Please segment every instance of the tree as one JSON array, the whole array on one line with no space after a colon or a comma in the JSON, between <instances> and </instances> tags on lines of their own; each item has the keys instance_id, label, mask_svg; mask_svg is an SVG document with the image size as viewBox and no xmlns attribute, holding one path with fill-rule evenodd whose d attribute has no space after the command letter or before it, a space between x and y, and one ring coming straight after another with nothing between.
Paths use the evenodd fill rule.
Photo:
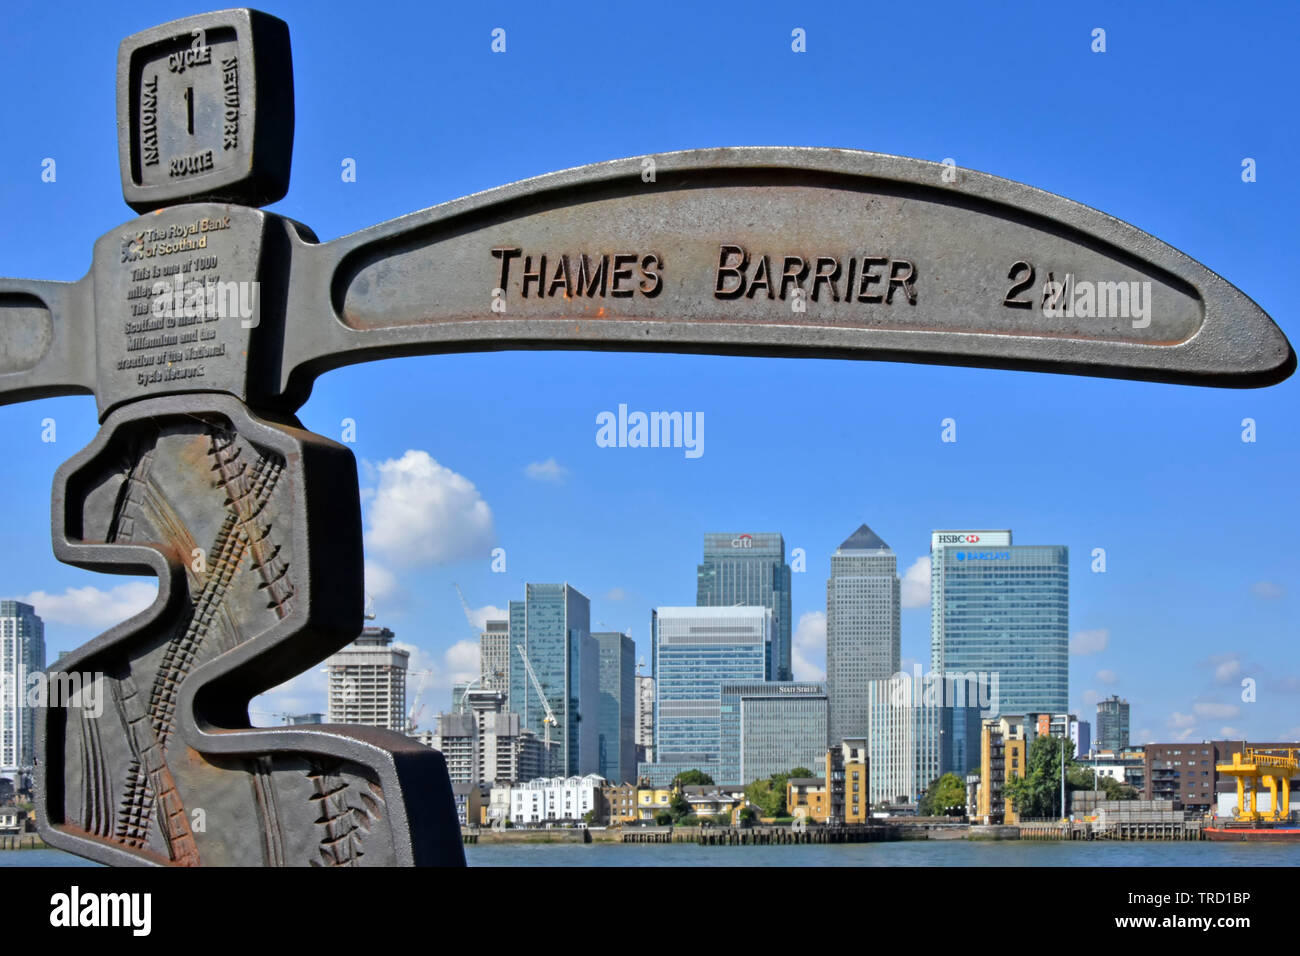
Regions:
<instances>
[{"instance_id":1,"label":"tree","mask_svg":"<svg viewBox=\"0 0 1300 956\"><path fill-rule=\"evenodd\" d=\"M597 818L597 811L593 809L584 814L583 821L589 826L595 825Z\"/></svg>"},{"instance_id":2,"label":"tree","mask_svg":"<svg viewBox=\"0 0 1300 956\"><path fill-rule=\"evenodd\" d=\"M919 802L917 812L919 816L938 816L960 814L964 811L966 803L966 788L961 779L954 773L946 773L931 783Z\"/></svg>"},{"instance_id":3,"label":"tree","mask_svg":"<svg viewBox=\"0 0 1300 956\"><path fill-rule=\"evenodd\" d=\"M666 810L660 810L655 813L654 820L655 824L661 826L673 824L673 817L671 813Z\"/></svg>"},{"instance_id":4,"label":"tree","mask_svg":"<svg viewBox=\"0 0 1300 956\"><path fill-rule=\"evenodd\" d=\"M679 789L674 792L669 804L669 811L675 823L679 822L692 812L691 806L687 800L683 791Z\"/></svg>"},{"instance_id":5,"label":"tree","mask_svg":"<svg viewBox=\"0 0 1300 956\"><path fill-rule=\"evenodd\" d=\"M1118 781L1108 776L1102 776L1101 783L1107 800L1133 800L1139 798L1136 789L1132 786Z\"/></svg>"},{"instance_id":6,"label":"tree","mask_svg":"<svg viewBox=\"0 0 1300 956\"><path fill-rule=\"evenodd\" d=\"M746 787L746 796L753 805L757 807L764 817L778 818L787 816L786 795L788 781L792 778L811 778L816 775L806 767L797 767L788 772L772 774L767 780L756 780Z\"/></svg>"},{"instance_id":7,"label":"tree","mask_svg":"<svg viewBox=\"0 0 1300 956\"><path fill-rule=\"evenodd\" d=\"M1089 790L1102 789L1095 785L1093 769L1072 763L1067 767L1067 786L1070 791L1079 790Z\"/></svg>"},{"instance_id":8,"label":"tree","mask_svg":"<svg viewBox=\"0 0 1300 956\"><path fill-rule=\"evenodd\" d=\"M714 824L720 826L729 826L731 821L730 815L726 813L718 813L713 815L711 819Z\"/></svg>"},{"instance_id":9,"label":"tree","mask_svg":"<svg viewBox=\"0 0 1300 956\"><path fill-rule=\"evenodd\" d=\"M752 807L746 806L739 811L739 821L741 826L751 826L757 818L757 814Z\"/></svg>"},{"instance_id":10,"label":"tree","mask_svg":"<svg viewBox=\"0 0 1300 956\"><path fill-rule=\"evenodd\" d=\"M1093 769L1085 766L1073 765L1067 772L1067 782L1069 790L1100 790L1104 792L1104 800L1129 800L1137 798L1136 789L1105 774L1095 779Z\"/></svg>"},{"instance_id":11,"label":"tree","mask_svg":"<svg viewBox=\"0 0 1300 956\"><path fill-rule=\"evenodd\" d=\"M1060 811L1061 794L1060 783L1062 760L1070 761L1074 743L1047 735L1039 735L1030 744L1024 776L1009 777L1004 784L1004 791L1011 800L1018 814L1024 818L1043 818L1056 817Z\"/></svg>"},{"instance_id":12,"label":"tree","mask_svg":"<svg viewBox=\"0 0 1300 956\"><path fill-rule=\"evenodd\" d=\"M673 788L689 786L713 786L715 782L712 777L700 770L696 769L690 769L680 773L673 779Z\"/></svg>"},{"instance_id":13,"label":"tree","mask_svg":"<svg viewBox=\"0 0 1300 956\"><path fill-rule=\"evenodd\" d=\"M763 817L775 817L781 815L785 808L785 801L784 786L779 792L773 788L772 779L754 781L746 787L745 794L749 802Z\"/></svg>"}]
</instances>

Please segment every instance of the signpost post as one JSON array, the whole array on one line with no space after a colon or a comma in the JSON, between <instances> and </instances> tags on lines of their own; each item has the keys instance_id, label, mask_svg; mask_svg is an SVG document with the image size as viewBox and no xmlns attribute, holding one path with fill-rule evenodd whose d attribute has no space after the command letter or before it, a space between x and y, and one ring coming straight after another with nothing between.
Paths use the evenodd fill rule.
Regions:
<instances>
[{"instance_id":1,"label":"signpost post","mask_svg":"<svg viewBox=\"0 0 1300 956\"><path fill-rule=\"evenodd\" d=\"M449 780L440 755L397 734L357 727L250 729L247 700L321 660L360 633L363 611L361 525L355 463L348 449L304 430L294 417L320 373L343 365L403 355L510 349L572 349L851 358L983 366L1233 387L1269 386L1294 371L1295 353L1269 316L1230 283L1155 238L1095 210L1013 182L969 171L950 184L937 163L847 150L788 148L705 149L604 163L535 178L433 207L324 244L305 225L259 209L287 192L294 120L288 26L257 11L233 10L190 17L130 37L121 45L117 83L119 147L124 198L140 215L96 241L89 275L74 284L0 278L0 402L92 392L103 424L93 443L58 470L53 497L54 552L60 560L96 570L157 575L158 601L62 660L60 670L105 673L111 705L98 714L46 707L38 743L39 826L50 844L108 863L319 865L463 863Z\"/></svg>"}]
</instances>

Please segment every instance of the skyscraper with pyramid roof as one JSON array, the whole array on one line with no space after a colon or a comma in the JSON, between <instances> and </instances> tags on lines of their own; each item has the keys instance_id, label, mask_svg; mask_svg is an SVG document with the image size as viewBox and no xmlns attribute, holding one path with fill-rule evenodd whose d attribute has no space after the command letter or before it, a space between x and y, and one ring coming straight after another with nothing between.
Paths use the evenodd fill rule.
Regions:
<instances>
[{"instance_id":1,"label":"skyscraper with pyramid roof","mask_svg":"<svg viewBox=\"0 0 1300 956\"><path fill-rule=\"evenodd\" d=\"M900 585L895 552L864 523L831 555L831 576L827 583L827 679L829 699L830 747L838 747L844 738L869 736L868 682L893 676L900 669Z\"/></svg>"}]
</instances>

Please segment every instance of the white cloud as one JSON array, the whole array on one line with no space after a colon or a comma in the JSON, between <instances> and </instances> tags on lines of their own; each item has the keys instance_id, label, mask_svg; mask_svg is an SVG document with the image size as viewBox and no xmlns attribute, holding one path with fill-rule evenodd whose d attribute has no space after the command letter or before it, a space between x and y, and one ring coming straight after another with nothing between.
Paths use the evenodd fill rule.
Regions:
<instances>
[{"instance_id":1,"label":"white cloud","mask_svg":"<svg viewBox=\"0 0 1300 956\"><path fill-rule=\"evenodd\" d=\"M441 465L424 451L409 450L399 459L390 459L372 466L367 472L378 476L378 487L368 492L370 526L366 537L367 545L398 564L449 563L471 557L486 557L495 537L491 510L472 482L463 476Z\"/></svg>"},{"instance_id":2,"label":"white cloud","mask_svg":"<svg viewBox=\"0 0 1300 956\"><path fill-rule=\"evenodd\" d=\"M1195 727L1193 726L1180 731L1175 736L1176 741L1185 741L1192 737L1195 732Z\"/></svg>"},{"instance_id":3,"label":"white cloud","mask_svg":"<svg viewBox=\"0 0 1300 956\"><path fill-rule=\"evenodd\" d=\"M1109 629L1102 628L1093 630L1080 631L1076 632L1069 642L1069 652L1078 655L1087 655L1101 652L1107 648L1109 641Z\"/></svg>"},{"instance_id":4,"label":"white cloud","mask_svg":"<svg viewBox=\"0 0 1300 956\"><path fill-rule=\"evenodd\" d=\"M32 605L43 620L81 628L104 630L127 619L148 607L157 597L157 584L152 582L133 581L102 590L93 586L66 589L63 594L50 594L39 589L18 599Z\"/></svg>"},{"instance_id":5,"label":"white cloud","mask_svg":"<svg viewBox=\"0 0 1300 956\"><path fill-rule=\"evenodd\" d=\"M436 727L436 714L449 710L451 702L449 692L454 684L472 681L481 675L478 640L464 639L454 643L440 653L432 653L417 645L395 641L393 646L406 650L410 655L408 667L407 694L408 713L420 708L421 712L417 720L420 730ZM422 685L424 690L417 700Z\"/></svg>"},{"instance_id":6,"label":"white cloud","mask_svg":"<svg viewBox=\"0 0 1300 956\"><path fill-rule=\"evenodd\" d=\"M1092 707L1101 699L1101 695L1094 689L1087 689L1082 692L1081 698L1086 707Z\"/></svg>"},{"instance_id":7,"label":"white cloud","mask_svg":"<svg viewBox=\"0 0 1300 956\"><path fill-rule=\"evenodd\" d=\"M1286 592L1283 586L1270 580L1263 580L1253 584L1250 591L1257 597L1268 600L1271 599L1278 599L1284 596Z\"/></svg>"},{"instance_id":8,"label":"white cloud","mask_svg":"<svg viewBox=\"0 0 1300 956\"><path fill-rule=\"evenodd\" d=\"M929 556L923 556L916 559L907 569L901 581L900 590L900 603L903 608L929 607L931 597L931 584L930 580L931 562Z\"/></svg>"},{"instance_id":9,"label":"white cloud","mask_svg":"<svg viewBox=\"0 0 1300 956\"><path fill-rule=\"evenodd\" d=\"M1236 683L1238 675L1242 669L1242 664L1236 652L1227 654L1211 656L1206 663L1213 669L1213 679L1215 683L1222 684Z\"/></svg>"},{"instance_id":10,"label":"white cloud","mask_svg":"<svg viewBox=\"0 0 1300 956\"><path fill-rule=\"evenodd\" d=\"M1155 736L1149 728L1144 728L1132 736L1132 743L1140 744L1144 745L1155 742Z\"/></svg>"},{"instance_id":11,"label":"white cloud","mask_svg":"<svg viewBox=\"0 0 1300 956\"><path fill-rule=\"evenodd\" d=\"M451 683L455 683L474 680L481 675L480 654L479 642L467 639L458 641L444 652L443 663L449 674Z\"/></svg>"},{"instance_id":12,"label":"white cloud","mask_svg":"<svg viewBox=\"0 0 1300 956\"><path fill-rule=\"evenodd\" d=\"M1193 708L1194 712L1199 716L1221 719L1235 717L1240 713L1240 708L1235 705L1212 702L1195 702Z\"/></svg>"},{"instance_id":13,"label":"white cloud","mask_svg":"<svg viewBox=\"0 0 1300 956\"><path fill-rule=\"evenodd\" d=\"M391 647L406 651L408 655L408 682L411 686L408 691L408 705L410 701L410 696L419 680L419 675L415 672L424 671L432 671L426 684L431 685L440 678L442 669L440 661L422 647L412 643L394 639ZM450 681L446 686L450 687Z\"/></svg>"},{"instance_id":14,"label":"white cloud","mask_svg":"<svg viewBox=\"0 0 1300 956\"><path fill-rule=\"evenodd\" d=\"M627 597L627 592L621 587L616 586L608 591L605 596L605 600L616 601L624 601Z\"/></svg>"},{"instance_id":15,"label":"white cloud","mask_svg":"<svg viewBox=\"0 0 1300 956\"><path fill-rule=\"evenodd\" d=\"M1222 726L1219 732L1221 738L1226 739L1237 739L1245 736L1240 729L1232 726Z\"/></svg>"},{"instance_id":16,"label":"white cloud","mask_svg":"<svg viewBox=\"0 0 1300 956\"><path fill-rule=\"evenodd\" d=\"M801 615L792 638L792 669L794 679L804 681L825 680L826 614L820 611L810 611Z\"/></svg>"},{"instance_id":17,"label":"white cloud","mask_svg":"<svg viewBox=\"0 0 1300 956\"><path fill-rule=\"evenodd\" d=\"M496 620L509 620L509 611L492 605L486 605L482 607L470 610L470 615L473 620L473 626L482 631L486 629L486 623L489 619Z\"/></svg>"},{"instance_id":18,"label":"white cloud","mask_svg":"<svg viewBox=\"0 0 1300 956\"><path fill-rule=\"evenodd\" d=\"M1096 677L1100 682L1108 685L1112 685L1116 683L1118 679L1118 675L1114 670L1108 669L1102 669L1097 672Z\"/></svg>"},{"instance_id":19,"label":"white cloud","mask_svg":"<svg viewBox=\"0 0 1300 956\"><path fill-rule=\"evenodd\" d=\"M564 482L569 474L568 470L557 462L555 458L551 457L544 461L530 463L524 470L527 477L534 480L559 484Z\"/></svg>"},{"instance_id":20,"label":"white cloud","mask_svg":"<svg viewBox=\"0 0 1300 956\"><path fill-rule=\"evenodd\" d=\"M417 731L436 727L436 713L450 708L450 700L445 693L454 681L443 662L417 645L394 639L392 647L407 651L409 655L406 688L407 717L415 719ZM440 701L437 690L443 691Z\"/></svg>"},{"instance_id":21,"label":"white cloud","mask_svg":"<svg viewBox=\"0 0 1300 956\"><path fill-rule=\"evenodd\" d=\"M1171 715L1166 722L1170 727L1177 728L1191 728L1195 723L1196 718L1191 714L1186 714L1175 711Z\"/></svg>"},{"instance_id":22,"label":"white cloud","mask_svg":"<svg viewBox=\"0 0 1300 956\"><path fill-rule=\"evenodd\" d=\"M397 589L397 579L393 573L373 560L367 559L364 563L365 592L370 598L378 600L392 595Z\"/></svg>"}]
</instances>

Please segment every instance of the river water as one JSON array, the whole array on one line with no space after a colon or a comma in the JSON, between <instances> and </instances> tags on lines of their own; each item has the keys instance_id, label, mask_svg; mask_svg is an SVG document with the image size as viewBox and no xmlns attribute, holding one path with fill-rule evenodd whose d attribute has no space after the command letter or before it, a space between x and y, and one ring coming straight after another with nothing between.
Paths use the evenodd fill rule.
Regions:
<instances>
[{"instance_id":1,"label":"river water","mask_svg":"<svg viewBox=\"0 0 1300 956\"><path fill-rule=\"evenodd\" d=\"M1225 867L1300 866L1300 844L1261 844L1190 842L1133 842L959 841L914 841L836 845L706 847L689 844L614 844L472 845L465 848L470 866L596 866L600 867L765 866L1067 866L1147 867L1152 866ZM0 851L0 867L96 865L58 850Z\"/></svg>"},{"instance_id":2,"label":"river water","mask_svg":"<svg viewBox=\"0 0 1300 956\"><path fill-rule=\"evenodd\" d=\"M1201 842L1163 843L1130 842L960 841L912 841L825 845L707 847L692 844L478 845L465 847L470 866L828 866L883 867L906 866L1102 866L1125 867L1170 866L1300 866L1300 844L1242 844Z\"/></svg>"}]
</instances>

